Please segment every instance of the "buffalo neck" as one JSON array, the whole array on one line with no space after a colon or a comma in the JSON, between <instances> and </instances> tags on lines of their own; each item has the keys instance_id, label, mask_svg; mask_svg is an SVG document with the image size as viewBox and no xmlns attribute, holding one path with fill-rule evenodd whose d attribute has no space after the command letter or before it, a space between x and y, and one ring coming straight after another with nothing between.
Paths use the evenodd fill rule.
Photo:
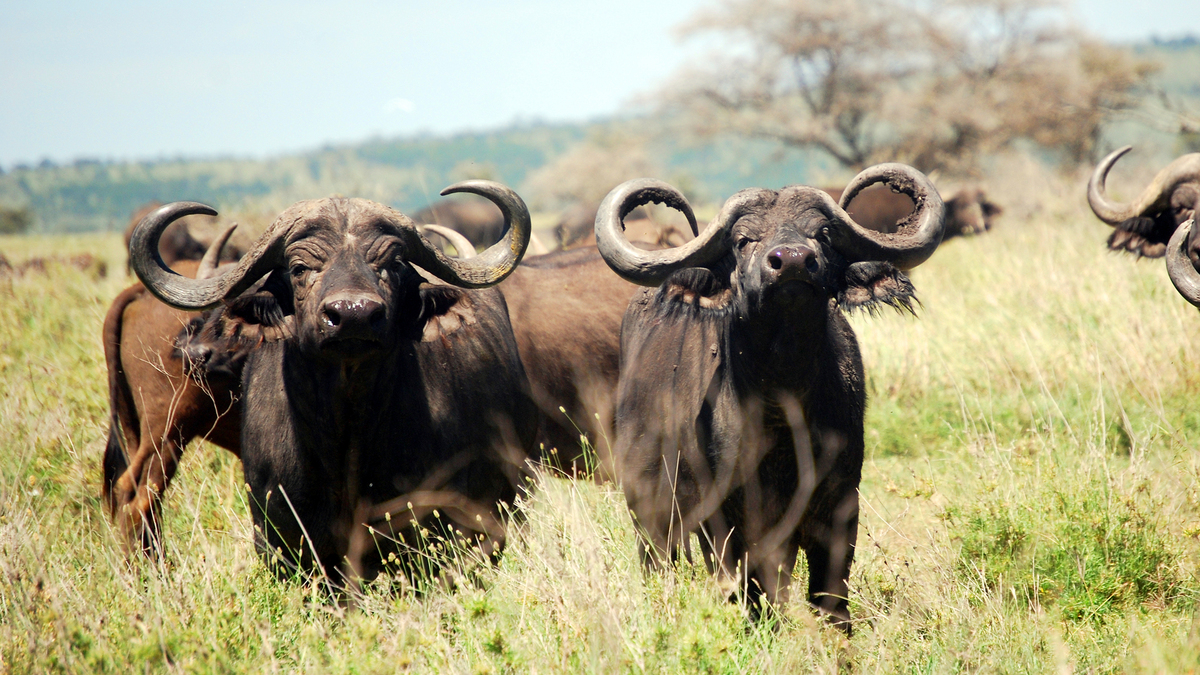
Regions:
<instances>
[{"instance_id":1,"label":"buffalo neck","mask_svg":"<svg viewBox=\"0 0 1200 675\"><path fill-rule=\"evenodd\" d=\"M826 343L826 336L829 329L829 304L826 298L820 297L804 304L769 303L751 310L735 312L731 319L729 334L729 355L738 363L734 371L743 374L752 389L763 393L781 389L792 394L809 390Z\"/></svg>"}]
</instances>

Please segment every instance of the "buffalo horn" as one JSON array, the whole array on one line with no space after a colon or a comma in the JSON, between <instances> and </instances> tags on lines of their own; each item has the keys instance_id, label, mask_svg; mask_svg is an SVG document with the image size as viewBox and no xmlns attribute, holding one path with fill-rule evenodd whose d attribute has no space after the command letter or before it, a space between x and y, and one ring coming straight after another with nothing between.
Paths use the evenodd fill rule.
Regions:
<instances>
[{"instance_id":1,"label":"buffalo horn","mask_svg":"<svg viewBox=\"0 0 1200 675\"><path fill-rule=\"evenodd\" d=\"M456 230L444 226L433 224L419 225L419 230L432 232L441 236L447 240L455 249L456 255L459 259L464 259L474 257L476 253L474 245L463 235Z\"/></svg>"},{"instance_id":2,"label":"buffalo horn","mask_svg":"<svg viewBox=\"0 0 1200 675\"><path fill-rule=\"evenodd\" d=\"M832 198L822 191L815 190L823 200L835 225L832 235L832 245L848 259L854 261L872 260L890 262L904 271L915 267L929 258L941 242L944 230L944 204L934 185L923 173L908 165L896 163L884 163L867 168L858 174L843 191L839 204L834 204ZM912 198L915 208L895 233L878 232L859 226L843 209L863 189L882 182Z\"/></svg>"},{"instance_id":3,"label":"buffalo horn","mask_svg":"<svg viewBox=\"0 0 1200 675\"><path fill-rule=\"evenodd\" d=\"M1178 291L1187 301L1200 308L1200 276L1187 253L1187 248L1192 230L1195 226L1196 219L1192 218L1181 225L1171 238L1167 246L1166 261L1169 276Z\"/></svg>"},{"instance_id":4,"label":"buffalo horn","mask_svg":"<svg viewBox=\"0 0 1200 675\"><path fill-rule=\"evenodd\" d=\"M237 227L237 223L231 223L216 237L205 252L197 269L196 275L195 279L207 279L215 276L218 268L220 255L223 248L234 231Z\"/></svg>"},{"instance_id":5,"label":"buffalo horn","mask_svg":"<svg viewBox=\"0 0 1200 675\"><path fill-rule=\"evenodd\" d=\"M512 190L498 183L482 180L470 180L455 184L442 190L441 195L465 192L480 195L495 203L504 216L506 231L501 240L476 256L459 260L449 258L417 233L410 221L401 229L412 233L411 262L450 284L466 288L483 288L497 284L509 275L520 262L528 246L532 229L528 210L522 199Z\"/></svg>"},{"instance_id":6,"label":"buffalo horn","mask_svg":"<svg viewBox=\"0 0 1200 675\"><path fill-rule=\"evenodd\" d=\"M1115 226L1131 218L1143 216L1166 209L1169 205L1170 195L1179 183L1197 178L1200 174L1200 153L1186 154L1176 159L1158 173L1137 199L1132 204L1121 204L1109 201L1105 186L1107 175L1117 160L1131 150L1133 146L1125 146L1106 156L1096 167L1089 181L1087 193L1089 205L1097 217L1105 223Z\"/></svg>"},{"instance_id":7,"label":"buffalo horn","mask_svg":"<svg viewBox=\"0 0 1200 675\"><path fill-rule=\"evenodd\" d=\"M616 187L607 195L597 211L595 227L597 246L608 265L620 276L633 283L646 286L658 286L672 273L681 268L707 265L721 258L728 250L728 230L741 214L743 206L753 193L741 192L727 201L721 212L696 238L677 248L658 251L646 251L633 246L625 235L623 220L633 209L650 202L661 203L679 211L685 215L694 232L698 229L692 208L683 195L667 183L655 179L643 178L628 181Z\"/></svg>"},{"instance_id":8,"label":"buffalo horn","mask_svg":"<svg viewBox=\"0 0 1200 675\"><path fill-rule=\"evenodd\" d=\"M277 219L232 271L204 279L189 279L171 270L163 261L158 249L159 240L164 230L174 221L185 216L199 214L215 216L217 212L209 206L193 202L176 202L161 207L142 220L135 229L130 240L130 262L137 276L154 295L170 306L185 310L204 310L215 306L224 298L238 295L275 267L282 256L282 234L286 232L291 223Z\"/></svg>"}]
</instances>

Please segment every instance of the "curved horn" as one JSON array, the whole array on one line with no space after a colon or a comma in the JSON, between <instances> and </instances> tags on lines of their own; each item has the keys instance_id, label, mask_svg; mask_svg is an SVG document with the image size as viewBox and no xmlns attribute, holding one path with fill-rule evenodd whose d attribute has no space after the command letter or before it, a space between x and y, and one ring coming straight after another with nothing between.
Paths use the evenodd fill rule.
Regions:
<instances>
[{"instance_id":1,"label":"curved horn","mask_svg":"<svg viewBox=\"0 0 1200 675\"><path fill-rule=\"evenodd\" d=\"M158 241L169 223L192 214L217 215L216 211L205 205L193 202L176 202L159 208L144 219L136 227L130 240L130 262L135 272L146 288L166 304L184 310L204 310L217 305L222 299L238 295L272 269L282 256L282 237L292 222L277 219L233 270L215 277L204 279L191 279L174 272L164 263L158 250Z\"/></svg>"},{"instance_id":2,"label":"curved horn","mask_svg":"<svg viewBox=\"0 0 1200 675\"><path fill-rule=\"evenodd\" d=\"M480 195L492 201L504 215L506 231L501 240L478 255L465 260L450 259L445 254L418 235L410 248L411 261L447 283L466 288L483 288L498 284L516 268L528 247L531 231L530 215L524 202L513 190L496 182L481 180L468 180L453 185L442 190L441 195L464 192ZM417 231L409 229L415 236Z\"/></svg>"},{"instance_id":3,"label":"curved horn","mask_svg":"<svg viewBox=\"0 0 1200 675\"><path fill-rule=\"evenodd\" d=\"M238 225L235 222L226 227L214 240L207 249L198 266L195 279L207 279L215 276L219 265L219 260L222 249Z\"/></svg>"},{"instance_id":4,"label":"curved horn","mask_svg":"<svg viewBox=\"0 0 1200 675\"><path fill-rule=\"evenodd\" d=\"M457 258L464 259L474 257L476 254L475 246L463 235L457 231L451 228L434 224L419 225L419 230L432 232L441 236L447 240L455 249Z\"/></svg>"},{"instance_id":5,"label":"curved horn","mask_svg":"<svg viewBox=\"0 0 1200 675\"><path fill-rule=\"evenodd\" d=\"M1193 217L1178 228L1168 243L1166 255L1166 264L1169 276L1179 293L1189 302L1195 306L1200 307L1200 276L1187 253L1188 242L1196 221Z\"/></svg>"},{"instance_id":6,"label":"curved horn","mask_svg":"<svg viewBox=\"0 0 1200 675\"><path fill-rule=\"evenodd\" d=\"M923 173L908 165L896 163L885 163L869 167L858 174L843 191L839 205L826 193L817 189L832 219L840 227L835 227L832 238L834 247L852 261L874 260L890 262L903 270L909 270L927 260L937 248L943 238L945 209L942 199L933 184ZM900 229L894 233L877 232L860 226L845 212L844 207L863 189L881 182L910 197L915 205L914 211L898 224Z\"/></svg>"},{"instance_id":7,"label":"curved horn","mask_svg":"<svg viewBox=\"0 0 1200 675\"><path fill-rule=\"evenodd\" d=\"M741 214L744 206L755 193L743 191L730 198L715 219L696 238L677 248L657 251L646 251L633 246L625 236L623 218L635 208L650 202L660 203L684 213L694 232L698 229L693 211L685 197L671 185L655 179L644 178L627 181L616 187L607 195L597 211L595 229L597 245L603 258L618 275L633 283L646 286L658 286L674 271L687 267L703 266L715 262L728 252L728 230Z\"/></svg>"},{"instance_id":8,"label":"curved horn","mask_svg":"<svg viewBox=\"0 0 1200 675\"><path fill-rule=\"evenodd\" d=\"M1117 160L1131 150L1133 146L1124 146L1102 159L1093 172L1088 184L1088 202L1095 215L1105 223L1115 226L1133 217L1144 216L1168 208L1171 193L1180 182L1200 179L1200 153L1189 153L1177 158L1159 172L1132 204L1121 204L1109 201L1105 187L1107 175Z\"/></svg>"}]
</instances>

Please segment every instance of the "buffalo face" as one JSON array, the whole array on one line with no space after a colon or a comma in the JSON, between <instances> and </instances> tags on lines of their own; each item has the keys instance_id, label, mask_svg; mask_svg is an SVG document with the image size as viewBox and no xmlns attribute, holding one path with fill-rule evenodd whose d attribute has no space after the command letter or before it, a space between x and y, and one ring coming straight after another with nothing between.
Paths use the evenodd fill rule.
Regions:
<instances>
[{"instance_id":1,"label":"buffalo face","mask_svg":"<svg viewBox=\"0 0 1200 675\"><path fill-rule=\"evenodd\" d=\"M370 211L353 202L331 202L305 224L303 235L287 243L283 252L295 318L295 332L299 346L307 353L324 355L338 359L359 357L376 352L393 341L397 328L397 316L407 304L406 289L412 289L417 273L406 260L404 235L390 222L372 219Z\"/></svg>"},{"instance_id":2,"label":"buffalo face","mask_svg":"<svg viewBox=\"0 0 1200 675\"><path fill-rule=\"evenodd\" d=\"M778 193L763 191L757 196L755 207L733 224L730 235L735 272L731 280L736 295L743 298L750 307L763 311L774 305L796 308L837 293L839 280L846 267L846 260L831 246L829 219L819 207L819 201L814 194L801 190L791 189Z\"/></svg>"},{"instance_id":3,"label":"buffalo face","mask_svg":"<svg viewBox=\"0 0 1200 675\"><path fill-rule=\"evenodd\" d=\"M1109 201L1105 186L1108 173L1119 158L1131 150L1131 146L1125 146L1104 158L1096 167L1089 181L1087 194L1090 207L1098 218L1115 228L1108 241L1109 249L1130 252L1140 256L1156 258L1167 254L1167 244L1177 229L1195 215L1200 197L1200 153L1186 154L1176 159L1158 173L1151 182L1133 202L1125 204Z\"/></svg>"}]
</instances>

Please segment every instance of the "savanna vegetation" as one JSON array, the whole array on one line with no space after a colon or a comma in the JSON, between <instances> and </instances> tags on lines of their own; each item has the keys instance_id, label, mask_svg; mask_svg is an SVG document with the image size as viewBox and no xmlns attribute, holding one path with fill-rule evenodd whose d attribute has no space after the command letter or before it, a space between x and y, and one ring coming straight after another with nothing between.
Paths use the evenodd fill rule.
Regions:
<instances>
[{"instance_id":1,"label":"savanna vegetation","mask_svg":"<svg viewBox=\"0 0 1200 675\"><path fill-rule=\"evenodd\" d=\"M950 241L912 275L922 301L916 318L889 313L853 318L865 356L870 398L858 549L851 579L852 639L818 622L803 604L793 601L755 625L701 566L684 561L666 573L645 574L638 563L635 532L617 487L540 472L516 510L509 546L496 566L479 565L457 550L457 573L442 579L386 577L365 585L344 603L330 602L318 578L276 579L255 556L239 462L226 452L204 444L190 449L166 499L166 557L157 562L125 554L100 502L100 466L109 416L99 327L109 301L131 280L51 266L48 272L0 279L0 672L739 672L1194 672L1200 665L1200 392L1199 314L1175 294L1160 261L1137 261L1104 251L1107 229L1086 211L1082 174L1066 177L1026 158L999 160L988 186L1008 212L989 235ZM124 269L118 235L0 237L0 248L15 262L34 256L85 251L107 258L110 270ZM1154 170L1115 175L1111 189L1117 199L1134 195Z\"/></svg>"}]
</instances>

